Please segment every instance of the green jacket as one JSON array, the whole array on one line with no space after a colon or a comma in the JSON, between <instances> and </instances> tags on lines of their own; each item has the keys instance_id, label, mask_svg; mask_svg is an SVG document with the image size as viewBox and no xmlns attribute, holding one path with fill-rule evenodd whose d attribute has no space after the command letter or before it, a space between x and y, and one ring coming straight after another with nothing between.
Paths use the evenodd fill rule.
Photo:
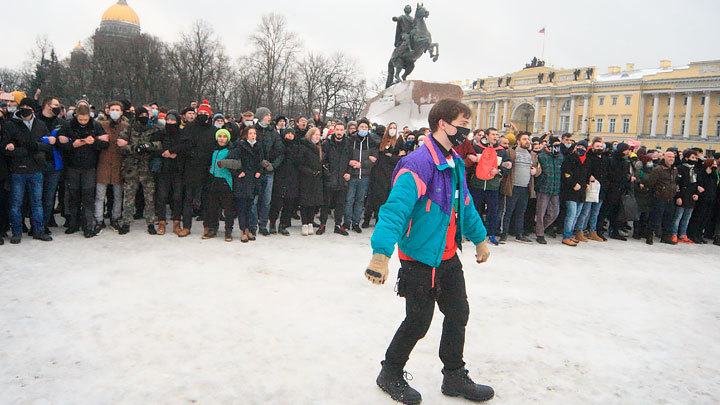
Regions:
<instances>
[{"instance_id":1,"label":"green jacket","mask_svg":"<svg viewBox=\"0 0 720 405\"><path fill-rule=\"evenodd\" d=\"M539 154L538 159L542 172L540 176L536 179L535 186L536 192L552 195L559 195L561 186L561 170L564 159L564 155L560 154L554 155L545 149Z\"/></svg>"}]
</instances>

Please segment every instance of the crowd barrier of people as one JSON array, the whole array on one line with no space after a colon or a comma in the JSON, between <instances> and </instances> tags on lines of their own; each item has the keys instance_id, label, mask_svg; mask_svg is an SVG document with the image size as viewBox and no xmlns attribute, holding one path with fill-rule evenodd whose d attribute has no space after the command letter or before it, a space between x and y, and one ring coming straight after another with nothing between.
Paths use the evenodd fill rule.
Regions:
<instances>
[{"instance_id":1,"label":"crowd barrier of people","mask_svg":"<svg viewBox=\"0 0 720 405\"><path fill-rule=\"evenodd\" d=\"M289 236L292 220L300 220L302 236L325 234L330 216L334 218L333 232L344 236L368 228L391 192L394 168L403 157L422 146L430 128L399 129L396 123L376 124L365 119L325 121L319 116L288 118L262 107L237 118L214 112L206 100L177 111L153 104L133 106L128 100L112 101L98 111L85 99L67 109L51 96L38 101L16 91L0 105L0 235L20 244L24 232L38 240L51 241L57 213L65 219L64 234L82 233L89 239L109 228L123 235L129 233L134 220L144 219L148 234L164 235L169 227L179 237L190 236L194 220L203 220L202 239L217 237L220 221L224 222L224 239L232 242L235 223L242 243L256 240L256 234ZM664 243L706 243L707 238L720 246L720 225L717 156L707 156L699 149L661 151L623 142L604 142L601 138L573 140L573 135L534 137L511 124L504 136L493 128L476 130L456 150L465 162L469 189L476 208L487 226L489 242L496 245L506 242L509 234L520 242L531 242L530 232L534 230L536 242L546 244L546 237L561 235L562 244L573 246L590 241L642 239L651 245L657 236Z\"/></svg>"}]
</instances>

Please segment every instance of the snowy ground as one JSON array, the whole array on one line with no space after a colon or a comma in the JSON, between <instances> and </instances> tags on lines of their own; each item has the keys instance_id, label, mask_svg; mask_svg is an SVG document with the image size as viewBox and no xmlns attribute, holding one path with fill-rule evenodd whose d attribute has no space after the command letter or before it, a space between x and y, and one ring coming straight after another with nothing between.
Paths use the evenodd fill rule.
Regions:
<instances>
[{"instance_id":1,"label":"snowy ground","mask_svg":"<svg viewBox=\"0 0 720 405\"><path fill-rule=\"evenodd\" d=\"M296 226L291 237L274 236L249 244L200 239L197 232L184 240L170 235L150 237L138 221L125 238L109 230L87 242L81 235L59 236L51 244L24 239L20 246L0 246L0 404L189 404L393 404L374 383L384 351L404 315L404 301L392 292L398 265L396 257L391 262L391 281L380 288L367 282L362 273L370 257L369 232L344 238L335 234L302 238ZM651 245L635 241L565 247L551 239L549 245L511 243L492 249L490 263L480 266L473 263L474 248L463 252L471 311L465 353L472 378L496 388L495 404L718 404L720 395L720 247ZM406 369L415 376L411 384L423 394L425 404L463 404L440 394L441 366L437 353L442 316L438 311L429 334L417 346Z\"/></svg>"}]
</instances>

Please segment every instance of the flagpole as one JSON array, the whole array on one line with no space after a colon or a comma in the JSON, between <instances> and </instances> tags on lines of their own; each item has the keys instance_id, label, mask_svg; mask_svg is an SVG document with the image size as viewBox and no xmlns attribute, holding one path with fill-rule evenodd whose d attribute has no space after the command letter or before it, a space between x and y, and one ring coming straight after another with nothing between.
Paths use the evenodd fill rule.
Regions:
<instances>
[{"instance_id":1,"label":"flagpole","mask_svg":"<svg viewBox=\"0 0 720 405\"><path fill-rule=\"evenodd\" d=\"M544 55L545 47L546 29L546 27L543 27L543 40L542 53L541 58L544 62L545 60Z\"/></svg>"}]
</instances>

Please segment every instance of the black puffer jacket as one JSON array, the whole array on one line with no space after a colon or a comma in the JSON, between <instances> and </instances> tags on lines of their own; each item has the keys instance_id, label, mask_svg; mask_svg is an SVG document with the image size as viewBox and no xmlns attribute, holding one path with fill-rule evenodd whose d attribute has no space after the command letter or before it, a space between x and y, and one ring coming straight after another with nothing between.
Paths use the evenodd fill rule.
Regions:
<instances>
[{"instance_id":1,"label":"black puffer jacket","mask_svg":"<svg viewBox=\"0 0 720 405\"><path fill-rule=\"evenodd\" d=\"M97 167L99 152L103 149L107 149L109 143L96 138L105 134L105 130L100 123L91 118L86 125L81 125L78 121L76 116L70 120L64 123L58 133L58 137L63 136L69 138L69 142L60 145L60 149L64 151L64 164L68 167L76 169L94 169ZM90 136L94 138L94 144L86 144L77 148L73 146L73 141L85 139Z\"/></svg>"},{"instance_id":2,"label":"black puffer jacket","mask_svg":"<svg viewBox=\"0 0 720 405\"><path fill-rule=\"evenodd\" d=\"M608 174L608 190L606 198L609 204L613 205L619 201L623 196L631 191L631 178L630 163L626 156L621 152L616 152L611 156Z\"/></svg>"},{"instance_id":3,"label":"black puffer jacket","mask_svg":"<svg viewBox=\"0 0 720 405\"><path fill-rule=\"evenodd\" d=\"M34 118L31 129L28 129L21 118L16 115L11 119L5 121L3 138L0 151L7 157L7 164L10 174L33 174L42 170L45 166L45 154L51 150L51 145L42 143L42 137L48 135L48 131L44 123ZM9 151L5 149L8 144L13 144L15 150Z\"/></svg>"},{"instance_id":4,"label":"black puffer jacket","mask_svg":"<svg viewBox=\"0 0 720 405\"><path fill-rule=\"evenodd\" d=\"M164 129L154 134L150 139L154 142L160 142L162 146L161 147L157 154L161 161L162 162L159 173L166 174L177 174L182 173L181 156L176 156L176 158L167 158L160 156L166 151L172 154L178 154L182 147L181 132L178 125L166 125Z\"/></svg>"},{"instance_id":5,"label":"black puffer jacket","mask_svg":"<svg viewBox=\"0 0 720 405\"><path fill-rule=\"evenodd\" d=\"M378 159L373 168L371 174L371 179L367 195L368 200L367 203L368 207L373 207L378 208L385 203L390 192L392 181L392 175L396 165L401 160L400 152L405 150L404 141L400 137L394 145L388 145L378 152Z\"/></svg>"},{"instance_id":6,"label":"black puffer jacket","mask_svg":"<svg viewBox=\"0 0 720 405\"><path fill-rule=\"evenodd\" d=\"M295 139L291 140L284 138L282 140L285 150L285 157L278 167L273 168L275 173L273 183L273 198L294 198L298 197L299 191L298 183L299 173L299 166L302 156L301 157L302 149Z\"/></svg>"},{"instance_id":7,"label":"black puffer jacket","mask_svg":"<svg viewBox=\"0 0 720 405\"><path fill-rule=\"evenodd\" d=\"M567 154L561 168L561 199L567 201L584 202L587 187L589 180L589 165L583 163L577 153L572 153ZM573 190L576 184L580 185L579 190ZM585 163L588 163L587 158L585 158Z\"/></svg>"},{"instance_id":8,"label":"black puffer jacket","mask_svg":"<svg viewBox=\"0 0 720 405\"><path fill-rule=\"evenodd\" d=\"M699 199L698 187L698 176L696 170L696 163L685 159L682 164L678 167L678 175L677 182L679 191L677 197L682 199L682 207L684 208L691 209L695 207L696 202L692 197L693 195L697 195Z\"/></svg>"},{"instance_id":9,"label":"black puffer jacket","mask_svg":"<svg viewBox=\"0 0 720 405\"><path fill-rule=\"evenodd\" d=\"M344 179L344 174L350 174L351 169L349 164L351 153L347 136L343 136L340 140L334 134L322 143L323 153L323 165L327 174L326 180L324 185L327 190L336 190L348 188L348 181Z\"/></svg>"},{"instance_id":10,"label":"black puffer jacket","mask_svg":"<svg viewBox=\"0 0 720 405\"><path fill-rule=\"evenodd\" d=\"M263 153L259 143L252 145L246 140L242 140L234 144L234 148L229 151L227 159L236 159L241 161L241 169L237 170L233 169L230 170L233 178L233 193L236 198L253 198L260 193L260 180L254 176L258 173L262 173L262 168L259 163L263 160ZM246 174L242 177L239 177L241 173Z\"/></svg>"},{"instance_id":11,"label":"black puffer jacket","mask_svg":"<svg viewBox=\"0 0 720 405\"><path fill-rule=\"evenodd\" d=\"M189 186L201 186L207 179L209 168L216 143L215 134L216 128L209 123L201 123L197 121L193 121L184 128L181 133L181 143L177 150L180 152L180 164L182 168L185 184Z\"/></svg>"},{"instance_id":12,"label":"black puffer jacket","mask_svg":"<svg viewBox=\"0 0 720 405\"><path fill-rule=\"evenodd\" d=\"M349 138L351 153L351 159L361 163L361 168L352 168L350 173L352 178L369 178L372 169L375 164L370 158L370 156L377 158L379 141L377 137L373 133L363 137L359 135L353 135Z\"/></svg>"},{"instance_id":13,"label":"black puffer jacket","mask_svg":"<svg viewBox=\"0 0 720 405\"><path fill-rule=\"evenodd\" d=\"M256 126L258 143L259 143L263 152L263 160L266 160L272 164L273 170L277 167L281 165L285 155L285 149L280 135L272 124L265 128L258 124ZM264 174L273 174L269 170L264 170Z\"/></svg>"},{"instance_id":14,"label":"black puffer jacket","mask_svg":"<svg viewBox=\"0 0 720 405\"><path fill-rule=\"evenodd\" d=\"M300 173L299 179L300 187L300 205L304 207L313 207L323 205L323 172L321 148L319 144L314 144L304 139L300 141L301 154Z\"/></svg>"},{"instance_id":15,"label":"black puffer jacket","mask_svg":"<svg viewBox=\"0 0 720 405\"><path fill-rule=\"evenodd\" d=\"M589 175L594 177L599 182L601 186L599 197L600 201L605 201L609 185L607 179L609 167L609 156L602 151L597 153L592 150L589 150L587 160L589 164Z\"/></svg>"}]
</instances>

